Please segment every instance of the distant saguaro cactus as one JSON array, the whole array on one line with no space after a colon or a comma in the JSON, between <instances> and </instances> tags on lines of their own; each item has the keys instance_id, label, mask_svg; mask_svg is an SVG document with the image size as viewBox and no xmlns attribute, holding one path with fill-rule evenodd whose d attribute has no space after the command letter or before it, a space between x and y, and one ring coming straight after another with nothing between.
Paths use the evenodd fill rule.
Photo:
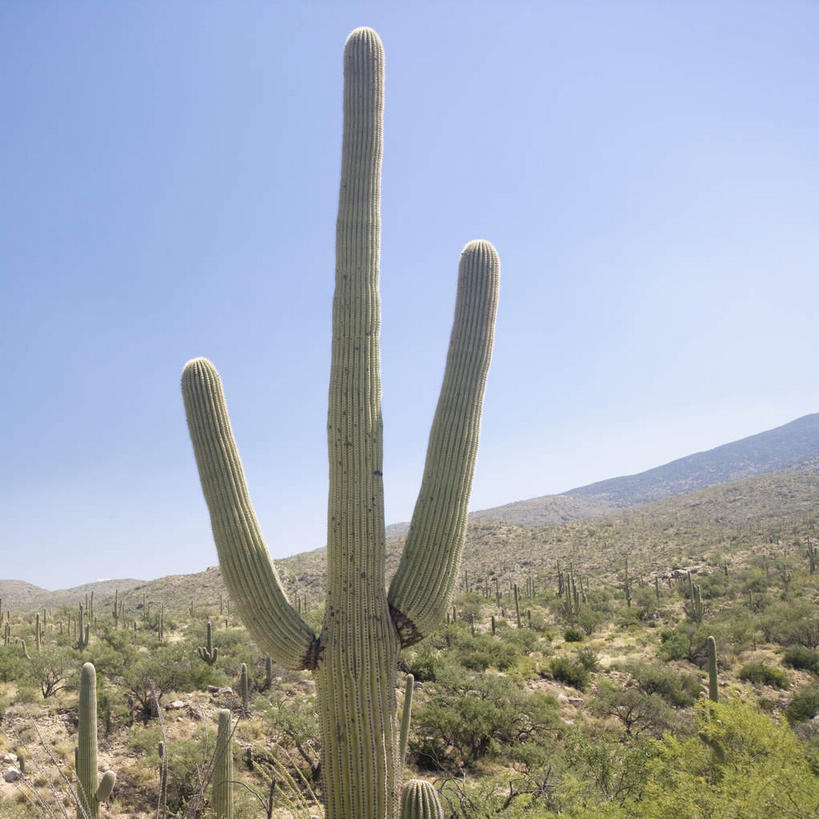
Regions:
<instances>
[{"instance_id":1,"label":"distant saguaro cactus","mask_svg":"<svg viewBox=\"0 0 819 819\"><path fill-rule=\"evenodd\" d=\"M218 648L213 647L212 632L212 625L209 619L206 626L206 646L202 647L203 646L198 647L198 654L203 661L209 665L213 665L216 661L218 656Z\"/></svg>"},{"instance_id":2,"label":"distant saguaro cactus","mask_svg":"<svg viewBox=\"0 0 819 819\"><path fill-rule=\"evenodd\" d=\"M84 664L81 671L78 732L78 744L75 749L75 764L78 782L78 819L99 819L99 805L109 797L113 789L116 779L115 772L108 770L98 785L97 750L97 716L96 673L94 665L90 662Z\"/></svg>"},{"instance_id":3,"label":"distant saguaro cactus","mask_svg":"<svg viewBox=\"0 0 819 819\"><path fill-rule=\"evenodd\" d=\"M240 670L240 681L239 686L242 703L242 707L245 713L247 713L249 709L250 689L248 669L246 663L241 663Z\"/></svg>"},{"instance_id":4,"label":"distant saguaro cactus","mask_svg":"<svg viewBox=\"0 0 819 819\"><path fill-rule=\"evenodd\" d=\"M344 127L336 247L336 269L328 420L329 482L327 554L328 582L323 625L318 636L288 601L265 546L247 490L217 371L209 361L199 358L187 363L181 379L187 418L225 582L255 643L278 663L291 669L311 669L316 679L322 741L322 768L327 819L394 819L399 813L400 776L395 685L399 650L420 641L443 621L457 575L465 533L467 507L478 444L481 407L493 340L500 267L496 250L486 240L471 241L461 253L455 314L444 379L430 437L423 481L400 564L386 593L379 343L380 171L381 167L384 53L377 33L362 27L349 35L344 52Z\"/></svg>"},{"instance_id":5,"label":"distant saguaro cactus","mask_svg":"<svg viewBox=\"0 0 819 819\"><path fill-rule=\"evenodd\" d=\"M217 735L213 766L212 807L216 819L233 819L233 801L232 797L233 785L232 730L231 713L229 709L222 709L219 713Z\"/></svg>"},{"instance_id":6,"label":"distant saguaro cactus","mask_svg":"<svg viewBox=\"0 0 819 819\"><path fill-rule=\"evenodd\" d=\"M707 641L707 666L709 678L709 699L714 702L718 702L718 685L717 666L716 643L714 636L708 636Z\"/></svg>"}]
</instances>

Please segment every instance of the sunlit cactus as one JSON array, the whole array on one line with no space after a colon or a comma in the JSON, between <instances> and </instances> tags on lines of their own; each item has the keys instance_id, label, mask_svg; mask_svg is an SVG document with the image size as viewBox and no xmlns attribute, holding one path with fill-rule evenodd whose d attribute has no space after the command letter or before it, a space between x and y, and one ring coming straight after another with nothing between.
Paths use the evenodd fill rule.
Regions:
<instances>
[{"instance_id":1,"label":"sunlit cactus","mask_svg":"<svg viewBox=\"0 0 819 819\"><path fill-rule=\"evenodd\" d=\"M218 656L218 648L213 647L212 630L212 625L209 619L206 626L206 646L202 647L203 646L198 647L198 654L203 661L209 665L213 665L216 661Z\"/></svg>"},{"instance_id":2,"label":"sunlit cactus","mask_svg":"<svg viewBox=\"0 0 819 819\"><path fill-rule=\"evenodd\" d=\"M114 787L116 776L114 772L109 770L103 776L102 780L98 782L97 753L97 717L96 672L93 664L85 663L81 670L78 730L78 743L75 749L75 764L78 782L77 793L79 802L77 815L79 819L99 819L99 806L108 799Z\"/></svg>"},{"instance_id":3,"label":"sunlit cactus","mask_svg":"<svg viewBox=\"0 0 819 819\"><path fill-rule=\"evenodd\" d=\"M431 784L423 780L410 780L403 785L401 800L401 819L445 819L445 815L437 792Z\"/></svg>"},{"instance_id":4,"label":"sunlit cactus","mask_svg":"<svg viewBox=\"0 0 819 819\"><path fill-rule=\"evenodd\" d=\"M212 803L213 813L216 819L233 819L233 770L232 747L232 728L231 713L229 709L223 709L219 711L218 728L214 758L212 780Z\"/></svg>"},{"instance_id":5,"label":"sunlit cactus","mask_svg":"<svg viewBox=\"0 0 819 819\"><path fill-rule=\"evenodd\" d=\"M392 819L400 813L400 767L395 683L399 651L425 637L443 621L457 577L465 534L468 501L478 444L482 401L492 348L500 269L497 253L488 241L469 242L460 257L455 315L442 388L432 427L421 489L399 566L386 592L379 332L380 182L383 124L384 53L377 33L364 27L350 34L344 51L344 124L341 179L336 237L336 268L328 419L329 481L327 553L328 579L323 626L318 636L288 601L264 543L248 493L218 373L206 358L188 362L181 378L187 418L225 583L258 647L285 668L311 670L316 678L322 741L322 768L327 819Z\"/></svg>"}]
</instances>

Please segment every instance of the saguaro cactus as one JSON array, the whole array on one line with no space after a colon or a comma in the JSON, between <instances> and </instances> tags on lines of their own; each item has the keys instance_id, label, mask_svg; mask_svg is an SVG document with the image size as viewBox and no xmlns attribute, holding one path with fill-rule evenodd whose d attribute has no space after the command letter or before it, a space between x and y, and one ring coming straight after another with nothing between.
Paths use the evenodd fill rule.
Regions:
<instances>
[{"instance_id":1,"label":"saguaro cactus","mask_svg":"<svg viewBox=\"0 0 819 819\"><path fill-rule=\"evenodd\" d=\"M398 815L401 761L399 756L395 686L399 650L422 639L443 620L456 579L465 533L467 507L478 444L481 407L493 340L500 266L494 247L483 239L469 243L461 254L455 315L443 384L432 427L421 489L399 566L386 592L380 391L378 270L380 251L380 193L384 54L378 34L364 27L351 33L344 51L344 124L341 180L336 237L336 267L328 421L329 481L327 553L328 579L324 621L318 636L288 601L265 546L247 490L218 374L210 362L199 358L187 363L181 380L189 427L226 586L255 642L281 666L314 671L322 737L322 766L327 819L391 819Z\"/></svg>"},{"instance_id":2,"label":"saguaro cactus","mask_svg":"<svg viewBox=\"0 0 819 819\"><path fill-rule=\"evenodd\" d=\"M222 709L219 713L216 744L213 767L212 806L216 819L233 819L233 803L232 796L233 784L232 733L231 713L229 709Z\"/></svg>"},{"instance_id":3,"label":"saguaro cactus","mask_svg":"<svg viewBox=\"0 0 819 819\"><path fill-rule=\"evenodd\" d=\"M90 662L84 664L81 671L78 732L78 744L75 750L75 764L78 782L78 819L99 819L99 805L109 797L115 784L116 776L113 771L107 771L98 785L97 752L97 717L96 674L94 665Z\"/></svg>"},{"instance_id":4,"label":"saguaro cactus","mask_svg":"<svg viewBox=\"0 0 819 819\"><path fill-rule=\"evenodd\" d=\"M240 670L240 678L239 687L243 710L246 714L249 709L250 689L248 669L246 663L241 663Z\"/></svg>"},{"instance_id":5,"label":"saguaro cactus","mask_svg":"<svg viewBox=\"0 0 819 819\"><path fill-rule=\"evenodd\" d=\"M218 656L218 648L213 647L212 632L212 625L209 619L206 626L206 647L198 646L198 654L203 661L209 665L213 665L216 661Z\"/></svg>"},{"instance_id":6,"label":"saguaro cactus","mask_svg":"<svg viewBox=\"0 0 819 819\"><path fill-rule=\"evenodd\" d=\"M708 636L707 641L707 666L709 678L709 699L714 702L718 702L718 686L717 665L716 644L714 636Z\"/></svg>"},{"instance_id":7,"label":"saguaro cactus","mask_svg":"<svg viewBox=\"0 0 819 819\"><path fill-rule=\"evenodd\" d=\"M423 780L410 780L403 785L401 801L401 819L445 819L445 815L436 790L430 783Z\"/></svg>"}]
</instances>

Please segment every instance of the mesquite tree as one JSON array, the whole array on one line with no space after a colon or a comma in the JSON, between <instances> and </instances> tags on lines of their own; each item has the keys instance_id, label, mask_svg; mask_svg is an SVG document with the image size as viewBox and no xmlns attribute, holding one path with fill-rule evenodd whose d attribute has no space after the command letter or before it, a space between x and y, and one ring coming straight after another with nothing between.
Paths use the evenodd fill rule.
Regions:
<instances>
[{"instance_id":1,"label":"mesquite tree","mask_svg":"<svg viewBox=\"0 0 819 819\"><path fill-rule=\"evenodd\" d=\"M443 382L431 432L421 487L400 565L386 590L379 329L380 193L384 60L380 39L372 29L359 28L349 36L344 53L344 118L341 179L336 236L336 267L328 421L329 483L327 546L328 577L323 626L317 635L288 601L263 540L248 493L218 374L209 360L195 359L187 364L181 379L188 423L225 582L253 639L283 667L312 670L317 684L325 800L328 819L390 819L398 815L401 773L395 687L399 651L423 638L442 622L454 587L465 535L467 507L478 444L481 407L492 346L500 270L499 258L489 241L471 241L461 254L454 322Z\"/></svg>"}]
</instances>

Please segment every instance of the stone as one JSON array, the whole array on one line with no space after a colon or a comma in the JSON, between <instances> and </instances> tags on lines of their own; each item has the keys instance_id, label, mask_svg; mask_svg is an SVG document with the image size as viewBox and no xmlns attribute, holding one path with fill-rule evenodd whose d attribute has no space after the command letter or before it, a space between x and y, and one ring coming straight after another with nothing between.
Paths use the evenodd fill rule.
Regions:
<instances>
[{"instance_id":1,"label":"stone","mask_svg":"<svg viewBox=\"0 0 819 819\"><path fill-rule=\"evenodd\" d=\"M5 781L10 783L18 781L22 776L22 772L17 768L12 766L3 771L3 777Z\"/></svg>"}]
</instances>

